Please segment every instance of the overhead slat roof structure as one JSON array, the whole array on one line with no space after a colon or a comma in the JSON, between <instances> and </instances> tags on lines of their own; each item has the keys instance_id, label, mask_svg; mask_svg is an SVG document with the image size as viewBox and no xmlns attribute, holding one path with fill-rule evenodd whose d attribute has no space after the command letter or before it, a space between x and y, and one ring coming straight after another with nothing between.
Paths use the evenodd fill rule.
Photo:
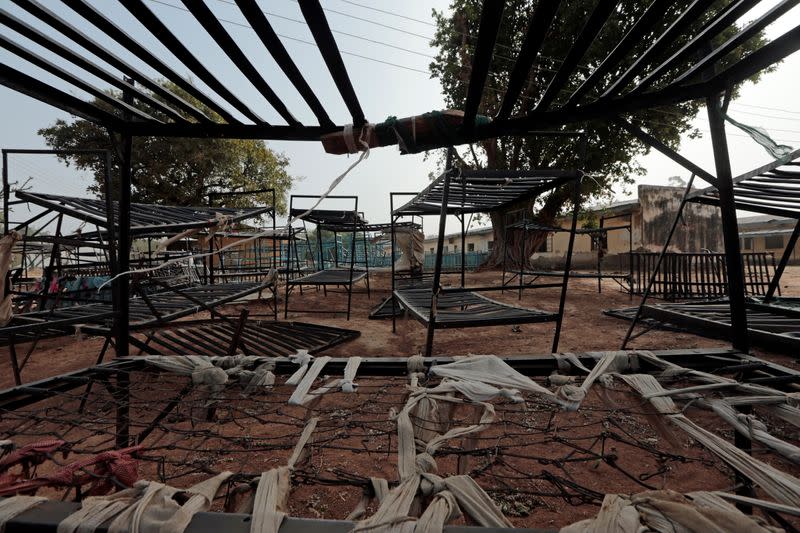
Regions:
<instances>
[{"instance_id":1,"label":"overhead slat roof structure","mask_svg":"<svg viewBox=\"0 0 800 533\"><path fill-rule=\"evenodd\" d=\"M735 204L737 209L773 215L800 219L800 160L800 149L790 154L789 159L794 160L784 164L780 161L771 163L739 176L733 179L733 189ZM717 189L713 187L705 189L692 193L689 200L694 202L715 205L719 205L719 194Z\"/></svg>"},{"instance_id":2,"label":"overhead slat roof structure","mask_svg":"<svg viewBox=\"0 0 800 533\"><path fill-rule=\"evenodd\" d=\"M298 0L299 10L341 101L326 103L283 43L256 0L235 0L230 6L256 38L253 42L274 61L273 73L251 54L231 31L229 20L219 17L212 3L185 0L169 14L183 17L180 24L168 24L162 7L145 0L125 0L90 4L87 0L62 0L61 5L33 0L11 0L0 11L0 46L21 61L0 64L0 83L81 117L133 135L318 140L324 134L341 131L348 122L359 128L367 119L319 0ZM570 2L540 1L531 11L522 43L512 46L513 66L499 112L489 121L477 120L491 70L492 56L501 45L496 38L505 21L503 1L484 0L478 33L466 36L475 47L465 94L463 124L440 141L445 145L616 116L718 94L800 49L800 23L739 60L730 55L796 6L799 0L733 0L725 2L655 0L635 18L628 18L616 0L598 0L586 13L584 24L576 36L558 30L559 12L575 8ZM542 70L550 76L530 105L520 106L522 87L543 62L556 67ZM317 123L301 123L304 109L292 109L275 89L279 81L296 93L292 101L305 104ZM211 57L199 57L191 43L202 37L229 60L225 65ZM568 40L563 57L544 57L545 38ZM601 61L585 59L594 45L608 49ZM134 98L131 106L109 89L125 90ZM331 105L347 110L349 116L332 118ZM720 45L709 46L733 27L738 29ZM746 19L751 11L760 15L740 28L736 20ZM211 111L200 110L180 93L187 94ZM232 84L230 67L246 84ZM167 79L177 90L163 87L155 77ZM47 58L31 45L31 41L47 50ZM87 93L91 101L75 95Z\"/></svg>"},{"instance_id":3,"label":"overhead slat roof structure","mask_svg":"<svg viewBox=\"0 0 800 533\"><path fill-rule=\"evenodd\" d=\"M566 182L580 178L580 171L552 169L512 171L506 170L484 170L464 170L459 174L450 178L447 210L448 214L465 213L485 213L527 198L531 199ZM394 210L393 215L433 215L440 214L444 198L446 174L442 174L425 189L406 204Z\"/></svg>"},{"instance_id":4,"label":"overhead slat roof structure","mask_svg":"<svg viewBox=\"0 0 800 533\"><path fill-rule=\"evenodd\" d=\"M346 231L353 231L354 226L357 226L360 231L366 227L367 223L362 214L351 210L314 209L304 215L309 210L300 208L290 208L290 219L303 215L302 220L323 226L327 229L332 229L335 227L339 227Z\"/></svg>"},{"instance_id":5,"label":"overhead slat roof structure","mask_svg":"<svg viewBox=\"0 0 800 533\"><path fill-rule=\"evenodd\" d=\"M188 229L214 227L224 222L231 223L253 218L273 210L270 206L244 209L217 207L186 207L131 203L130 230L132 236L153 235L163 233L172 233ZM108 226L105 200L72 197L22 191L17 191L16 195L19 199L103 228ZM119 224L117 202L114 202L115 224Z\"/></svg>"}]
</instances>

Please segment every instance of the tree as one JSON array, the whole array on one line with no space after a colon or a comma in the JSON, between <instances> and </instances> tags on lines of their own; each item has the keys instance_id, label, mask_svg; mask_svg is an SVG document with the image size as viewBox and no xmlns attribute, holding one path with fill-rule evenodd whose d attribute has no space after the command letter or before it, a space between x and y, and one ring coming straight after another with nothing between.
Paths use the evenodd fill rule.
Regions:
<instances>
[{"instance_id":1,"label":"tree","mask_svg":"<svg viewBox=\"0 0 800 533\"><path fill-rule=\"evenodd\" d=\"M295 179L287 171L289 161L287 157L268 148L265 142L257 140L164 138L160 137L135 137L132 146L132 200L136 202L172 205L207 205L209 192L225 192L274 188L276 195L276 210L282 214L286 212L286 195ZM112 178L115 190L118 184L120 159L108 131L95 123L80 119L72 122L59 120L51 126L38 130L50 148L57 149L113 149ZM61 157L65 163L93 173L95 181L89 190L101 197L104 191L103 163L94 155L78 154ZM271 195L258 195L226 196L223 200L224 206L241 207L270 204L272 200ZM164 86L215 120L219 120L215 113L184 91L169 82L162 82ZM159 112L137 101L135 105L152 116L166 120ZM113 111L102 102L95 100L95 104ZM157 94L151 94L152 98L161 99Z\"/></svg>"},{"instance_id":2,"label":"tree","mask_svg":"<svg viewBox=\"0 0 800 533\"><path fill-rule=\"evenodd\" d=\"M582 129L589 137L587 159L582 164L577 157L579 147L577 138L507 137L480 142L460 151L462 163L472 168L521 169L549 167L562 168L582 168L591 173L591 178L583 180L580 191L582 202L611 198L613 187L632 185L635 176L645 173L637 158L648 153L650 148L606 120L572 125L568 129ZM465 102L473 51L479 26L482 0L452 0L450 6L452 16L433 10L437 28L432 44L438 51L430 66L433 77L438 78L448 107L462 109ZM494 247L483 267L497 267L507 257L517 266L528 259L546 237L544 232L529 232L523 249L520 242L525 234L519 231L506 231L506 224L514 219L508 213L524 210L535 211L535 221L549 226L568 208L574 190L562 187L534 201L512 206L502 212L489 212L494 230ZM515 114L525 114L533 108L560 63L556 58L564 58L575 35L579 33L597 0L575 0L562 4L544 42L540 56L517 103ZM497 113L535 2L531 0L507 0L479 113L490 116ZM690 121L699 111L700 103L694 101L677 105L665 106L637 113L633 120L674 150L678 147L682 135L699 136L699 132L691 127ZM582 58L578 70L597 67L649 4L651 0L621 0L600 35ZM609 75L610 79L623 72L651 43L652 39L642 39L640 45ZM760 34L729 55L725 62L731 63L764 43ZM717 1L695 25L694 30L723 7L725 2ZM727 39L737 30L733 26L716 37L716 45ZM671 8L674 13L662 19L665 26L686 2L676 2ZM581 81L581 75L572 75L566 89L575 90ZM685 38L676 41L663 55L667 57L686 42Z\"/></svg>"}]
</instances>

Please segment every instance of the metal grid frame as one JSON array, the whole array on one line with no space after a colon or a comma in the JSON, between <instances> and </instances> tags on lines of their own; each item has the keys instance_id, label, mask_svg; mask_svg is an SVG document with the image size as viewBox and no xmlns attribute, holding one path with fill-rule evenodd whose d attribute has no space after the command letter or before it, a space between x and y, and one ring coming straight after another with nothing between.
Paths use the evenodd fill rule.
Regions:
<instances>
[{"instance_id":1,"label":"metal grid frame","mask_svg":"<svg viewBox=\"0 0 800 533\"><path fill-rule=\"evenodd\" d=\"M198 137L227 137L317 141L322 135L344 129L333 120L254 0L235 0L239 10L268 53L314 115L319 125L300 124L214 13L202 3L185 3L191 16L285 124L270 124L222 82L219 73L205 66L183 42L181 32L173 32L143 0L126 0L122 6L181 62L191 77L202 81L218 96L214 97L193 85L140 41L124 32L118 22L82 0L64 0L73 12L65 18L33 0L13 0L38 21L35 27L7 12L0 19L6 28L25 36L57 55L70 69L57 65L3 34L0 44L13 54L57 76L67 84L103 100L104 109L10 66L0 68L0 83L82 117L134 135ZM532 110L519 114L518 101L531 69L540 61L544 38L556 24L560 2L544 2L532 11L524 40L516 57L501 108L491 122L475 124L506 5L486 0L483 5L461 127L439 146L563 124L606 118L719 93L800 48L800 25L771 41L743 59L727 66L723 61L728 53L786 14L795 4L791 1L780 2L715 48L706 45L760 1L732 2L713 11L711 2L689 2L674 10L669 0L656 0L634 20L622 22L614 18L616 2L597 2L548 83ZM367 122L319 0L301 0L298 6L356 129ZM77 28L88 23L219 115L223 123L212 119ZM595 68L580 71L582 82L574 86L581 60L591 45L603 36L604 25L625 23L624 35ZM132 101L116 98L72 72L73 68L88 72L112 86L130 94ZM96 62L96 57L159 96L159 101ZM138 99L155 110L148 115L129 104ZM650 44L643 52L638 45L645 38ZM77 53L74 42L91 53ZM707 17L704 25L695 24L700 17ZM621 69L616 77L607 74ZM565 89L569 97L559 98Z\"/></svg>"},{"instance_id":2,"label":"metal grid frame","mask_svg":"<svg viewBox=\"0 0 800 533\"><path fill-rule=\"evenodd\" d=\"M390 208L392 225L404 217L439 215L439 223L435 266L430 286L425 288L398 286L395 269L395 231L392 227L392 331L396 332L397 307L405 308L427 328L425 355L432 355L435 330L450 327L472 327L508 324L555 322L552 351L557 352L560 337L580 202L580 182L584 173L579 170L555 169L538 169L519 171L490 169L466 170L455 167L455 149L451 146L448 151L445 172L419 194L398 192L390 192ZM560 283L543 283L525 288L561 288L558 313L549 313L537 310L526 310L487 298L479 293L504 290L505 286L466 287L465 266L465 214L489 211L520 202L533 200L542 193L572 183L573 210L565 270ZM460 288L441 287L442 257L447 215L455 215L461 223L461 259ZM537 132L540 136L579 136L581 148L581 164L585 158L587 143L586 135L581 132ZM400 208L394 208L395 196L414 196ZM438 306L440 302L451 311L439 313ZM430 303L423 304L425 297Z\"/></svg>"},{"instance_id":3,"label":"metal grid frame","mask_svg":"<svg viewBox=\"0 0 800 533\"><path fill-rule=\"evenodd\" d=\"M289 225L289 246L287 257L284 303L284 320L290 311L302 311L288 308L290 296L296 287L302 296L304 286L322 287L324 296L328 294L328 287L343 287L347 295L347 305L345 309L312 310L302 309L305 313L323 313L344 314L349 322L351 311L352 295L355 283L364 280L368 297L370 297L369 272L369 261L366 243L367 223L362 213L358 211L358 196L340 195L291 195L290 200L290 222L301 216L302 229ZM340 268L339 263L338 246L334 246L334 269L326 269L323 248L324 230L333 231L335 244L339 233L350 233L351 237L348 268ZM314 272L308 272L301 268L297 244L300 234L305 238L306 249L310 252L306 222L310 222L316 225L316 239L318 247L318 258L312 257ZM319 202L326 199L353 201L353 210L306 209L294 208L295 200L308 200L315 199ZM365 252L363 270L356 270L356 239L360 232ZM292 251L294 249L294 263L296 267L292 267L293 260Z\"/></svg>"},{"instance_id":4,"label":"metal grid frame","mask_svg":"<svg viewBox=\"0 0 800 533\"><path fill-rule=\"evenodd\" d=\"M138 330L146 339L131 338L132 344L144 354L157 355L203 355L214 356L223 353L234 355L239 349L246 355L265 357L286 357L300 350L306 350L312 355L359 337L359 331L302 322L284 322L255 320L244 310L237 321L230 318L181 321L163 325L150 329Z\"/></svg>"},{"instance_id":5,"label":"metal grid frame","mask_svg":"<svg viewBox=\"0 0 800 533\"><path fill-rule=\"evenodd\" d=\"M607 238L608 232L613 231L628 230L629 255L632 254L632 229L631 224L604 227L605 218L600 218L600 228L575 228L575 235L589 235L593 242L598 242L597 267L595 273L570 273L570 278L587 279L597 279L598 293L602 293L602 279L612 279L623 289L631 293L633 275L632 260L629 260L629 274L603 273L601 252L602 248L602 238ZM518 282L518 296L521 300L523 288L527 286L533 286L540 277L563 277L563 272L540 270L529 270L524 263L520 263L520 270L512 271L507 268L508 255L506 247L502 265L502 285L509 286L516 278ZM524 216L522 220L506 226L507 228L520 230L526 233L530 231L559 232L570 232L569 228L544 225L526 220ZM521 247L524 256L525 237L521 241ZM526 274L532 278L526 282L525 278ZM507 272L511 272L511 276L506 279Z\"/></svg>"}]
</instances>

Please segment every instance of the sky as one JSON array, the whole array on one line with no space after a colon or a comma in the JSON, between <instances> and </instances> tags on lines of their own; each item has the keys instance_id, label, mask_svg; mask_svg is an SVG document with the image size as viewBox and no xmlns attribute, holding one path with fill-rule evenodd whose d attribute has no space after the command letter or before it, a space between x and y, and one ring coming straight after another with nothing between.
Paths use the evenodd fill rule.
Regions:
<instances>
[{"instance_id":1,"label":"sky","mask_svg":"<svg viewBox=\"0 0 800 533\"><path fill-rule=\"evenodd\" d=\"M391 115L402 117L445 108L440 88L427 71L434 50L428 44L434 31L431 9L447 10L447 0L411 0L404 2L357 0L321 0L368 121L379 122ZM359 207L371 222L388 222L389 191L420 191L429 181L429 175L434 169L436 156L400 155L395 146L372 150L368 159L359 164L336 189L335 194L359 196ZM797 148L800 144L800 103L797 98L800 54L793 54L775 72L765 75L758 85L746 84L728 113L739 122L766 128L774 139ZM277 33L336 123L347 123L350 117L315 47L306 43L313 40L295 0L272 0L260 2ZM280 118L236 70L218 47L201 31L190 31L199 25L177 0L144 0L171 28L181 28L181 35L189 35L188 46L205 64L219 66L220 79L243 94L264 119L281 123ZM0 123L0 148L46 148L37 130L60 119L71 120L67 113L0 86L3 119ZM319 142L268 142L270 148L285 153L291 161L289 171L299 178L291 192L297 194L319 194L354 161L353 156L327 155ZM277 74L268 78L272 87L301 121L315 124L313 115L261 47L260 43L230 0L205 0L244 51L263 72ZM90 179L48 157L30 156L12 159L9 165L12 180L35 176L30 185L34 191L83 196ZM744 134L728 125L732 168L735 175L770 161L768 154ZM129 34L164 53L159 56L183 74L186 70L118 4L110 7L106 0L89 0L122 23ZM699 139L684 139L679 152L713 174L714 168L705 112L701 111L694 123L704 135ZM655 151L639 160L648 172L636 183L667 184L671 175L687 179L688 172ZM800 5L766 30L769 37L782 35L800 18ZM64 83L2 51L2 60L63 88ZM157 77L151 69L122 49L115 49L119 55ZM87 34L112 46L89 24L80 26ZM764 6L747 14L742 21L750 20L777 2L764 2ZM43 2L58 13L69 13L69 9L50 0ZM635 195L635 189L615 191L619 201ZM25 20L33 20L15 6L8 5L6 9ZM436 228L431 216L425 223L426 234ZM53 57L33 43L24 43L47 57ZM104 88L106 84L87 75L87 79ZM3 33L24 40L6 27ZM74 95L86 98L86 94L74 89ZM206 88L198 79L196 85Z\"/></svg>"}]
</instances>

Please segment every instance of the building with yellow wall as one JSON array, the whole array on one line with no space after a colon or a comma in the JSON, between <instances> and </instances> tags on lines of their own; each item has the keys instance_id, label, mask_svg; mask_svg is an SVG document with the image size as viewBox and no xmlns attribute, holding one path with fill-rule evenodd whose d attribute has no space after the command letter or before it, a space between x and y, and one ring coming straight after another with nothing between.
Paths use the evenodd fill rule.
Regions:
<instances>
[{"instance_id":1,"label":"building with yellow wall","mask_svg":"<svg viewBox=\"0 0 800 533\"><path fill-rule=\"evenodd\" d=\"M601 246L604 268L627 271L627 258L621 256L630 250L658 252L666 240L684 192L684 187L639 185L637 199L619 202L606 206L598 206L584 211L578 224L579 228L613 227L630 226L630 233L627 228L608 231L603 240L584 234L576 235L572 263L578 268L592 268L596 266ZM721 230L721 215L716 207L700 204L688 203L684 209L682 222L678 227L671 242L670 251L678 252L722 251L723 247ZM550 232L542 246L532 257L533 263L544 268L559 268L563 263L567 251L569 232ZM492 249L494 238L492 227L471 230L466 237L466 251L485 252ZM445 235L445 253L458 253L461 245L460 233ZM425 254L435 254L436 238L435 234L425 239ZM572 217L565 216L556 221L559 226L569 229Z\"/></svg>"}]
</instances>

